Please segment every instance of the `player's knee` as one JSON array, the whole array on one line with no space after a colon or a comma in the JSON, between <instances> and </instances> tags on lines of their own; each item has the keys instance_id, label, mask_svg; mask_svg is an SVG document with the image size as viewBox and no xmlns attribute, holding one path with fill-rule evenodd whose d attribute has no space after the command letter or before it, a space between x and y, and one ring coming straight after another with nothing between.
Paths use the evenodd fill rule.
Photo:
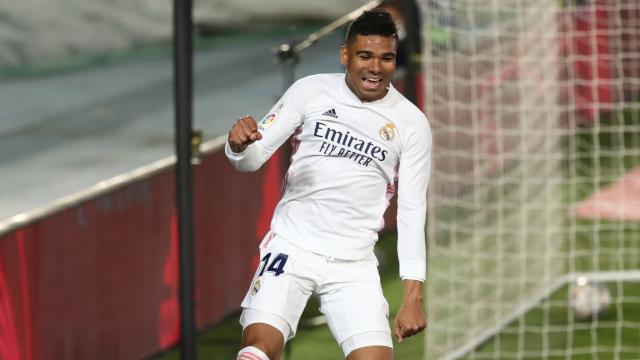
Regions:
<instances>
[{"instance_id":1,"label":"player's knee","mask_svg":"<svg viewBox=\"0 0 640 360\"><path fill-rule=\"evenodd\" d=\"M281 356L282 351L282 347L275 346L271 343L263 341L256 341L249 344L250 345L243 344L241 349L238 355L238 360L256 360L256 358L249 355L250 354L257 356L257 359L262 360L279 360Z\"/></svg>"},{"instance_id":2,"label":"player's knee","mask_svg":"<svg viewBox=\"0 0 640 360\"><path fill-rule=\"evenodd\" d=\"M246 346L241 349L238 354L236 360L269 360L275 358L270 358L267 354L258 348L253 346Z\"/></svg>"}]
</instances>

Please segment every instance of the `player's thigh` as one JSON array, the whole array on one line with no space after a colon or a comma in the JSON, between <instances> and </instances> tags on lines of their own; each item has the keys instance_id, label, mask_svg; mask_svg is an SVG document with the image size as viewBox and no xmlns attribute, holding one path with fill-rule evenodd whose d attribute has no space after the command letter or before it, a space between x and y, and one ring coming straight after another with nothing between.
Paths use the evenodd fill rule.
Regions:
<instances>
[{"instance_id":1,"label":"player's thigh","mask_svg":"<svg viewBox=\"0 0 640 360\"><path fill-rule=\"evenodd\" d=\"M345 356L358 349L371 346L382 346L391 350L392 344L388 318L389 310L388 303L384 297L380 283L375 260L373 262L365 261L341 264L329 273L327 277L336 279L334 283L328 283L320 294L321 311L325 316L328 324L336 340L340 345Z\"/></svg>"}]
</instances>

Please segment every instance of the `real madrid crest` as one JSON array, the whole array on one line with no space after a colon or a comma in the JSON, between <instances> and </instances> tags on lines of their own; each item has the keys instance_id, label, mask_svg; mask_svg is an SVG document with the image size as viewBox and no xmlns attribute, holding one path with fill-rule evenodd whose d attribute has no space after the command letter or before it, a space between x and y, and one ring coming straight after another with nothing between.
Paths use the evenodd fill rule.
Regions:
<instances>
[{"instance_id":1,"label":"real madrid crest","mask_svg":"<svg viewBox=\"0 0 640 360\"><path fill-rule=\"evenodd\" d=\"M260 290L261 284L261 280L259 277L254 283L253 288L252 286L251 294L254 295Z\"/></svg>"},{"instance_id":2,"label":"real madrid crest","mask_svg":"<svg viewBox=\"0 0 640 360\"><path fill-rule=\"evenodd\" d=\"M379 134L382 139L386 141L392 141L395 135L395 130L396 128L394 124L390 122L388 122L379 130Z\"/></svg>"}]
</instances>

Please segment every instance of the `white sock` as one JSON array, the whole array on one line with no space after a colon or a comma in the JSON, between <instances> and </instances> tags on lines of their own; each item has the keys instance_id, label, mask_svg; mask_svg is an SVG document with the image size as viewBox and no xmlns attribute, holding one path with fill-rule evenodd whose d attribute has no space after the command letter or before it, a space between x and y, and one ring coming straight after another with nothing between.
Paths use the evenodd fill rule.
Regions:
<instances>
[{"instance_id":1,"label":"white sock","mask_svg":"<svg viewBox=\"0 0 640 360\"><path fill-rule=\"evenodd\" d=\"M239 351L238 356L236 360L269 360L268 356L262 351L259 349L255 347L251 346L247 346Z\"/></svg>"}]
</instances>

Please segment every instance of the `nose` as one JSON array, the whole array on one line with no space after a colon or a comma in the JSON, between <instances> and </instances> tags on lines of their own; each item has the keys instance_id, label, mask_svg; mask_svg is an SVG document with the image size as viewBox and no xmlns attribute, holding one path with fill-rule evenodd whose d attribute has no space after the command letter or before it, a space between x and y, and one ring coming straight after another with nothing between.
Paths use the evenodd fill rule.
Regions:
<instances>
[{"instance_id":1,"label":"nose","mask_svg":"<svg viewBox=\"0 0 640 360\"><path fill-rule=\"evenodd\" d=\"M381 71L381 64L379 59L372 59L371 63L369 68L372 73L379 74Z\"/></svg>"}]
</instances>

